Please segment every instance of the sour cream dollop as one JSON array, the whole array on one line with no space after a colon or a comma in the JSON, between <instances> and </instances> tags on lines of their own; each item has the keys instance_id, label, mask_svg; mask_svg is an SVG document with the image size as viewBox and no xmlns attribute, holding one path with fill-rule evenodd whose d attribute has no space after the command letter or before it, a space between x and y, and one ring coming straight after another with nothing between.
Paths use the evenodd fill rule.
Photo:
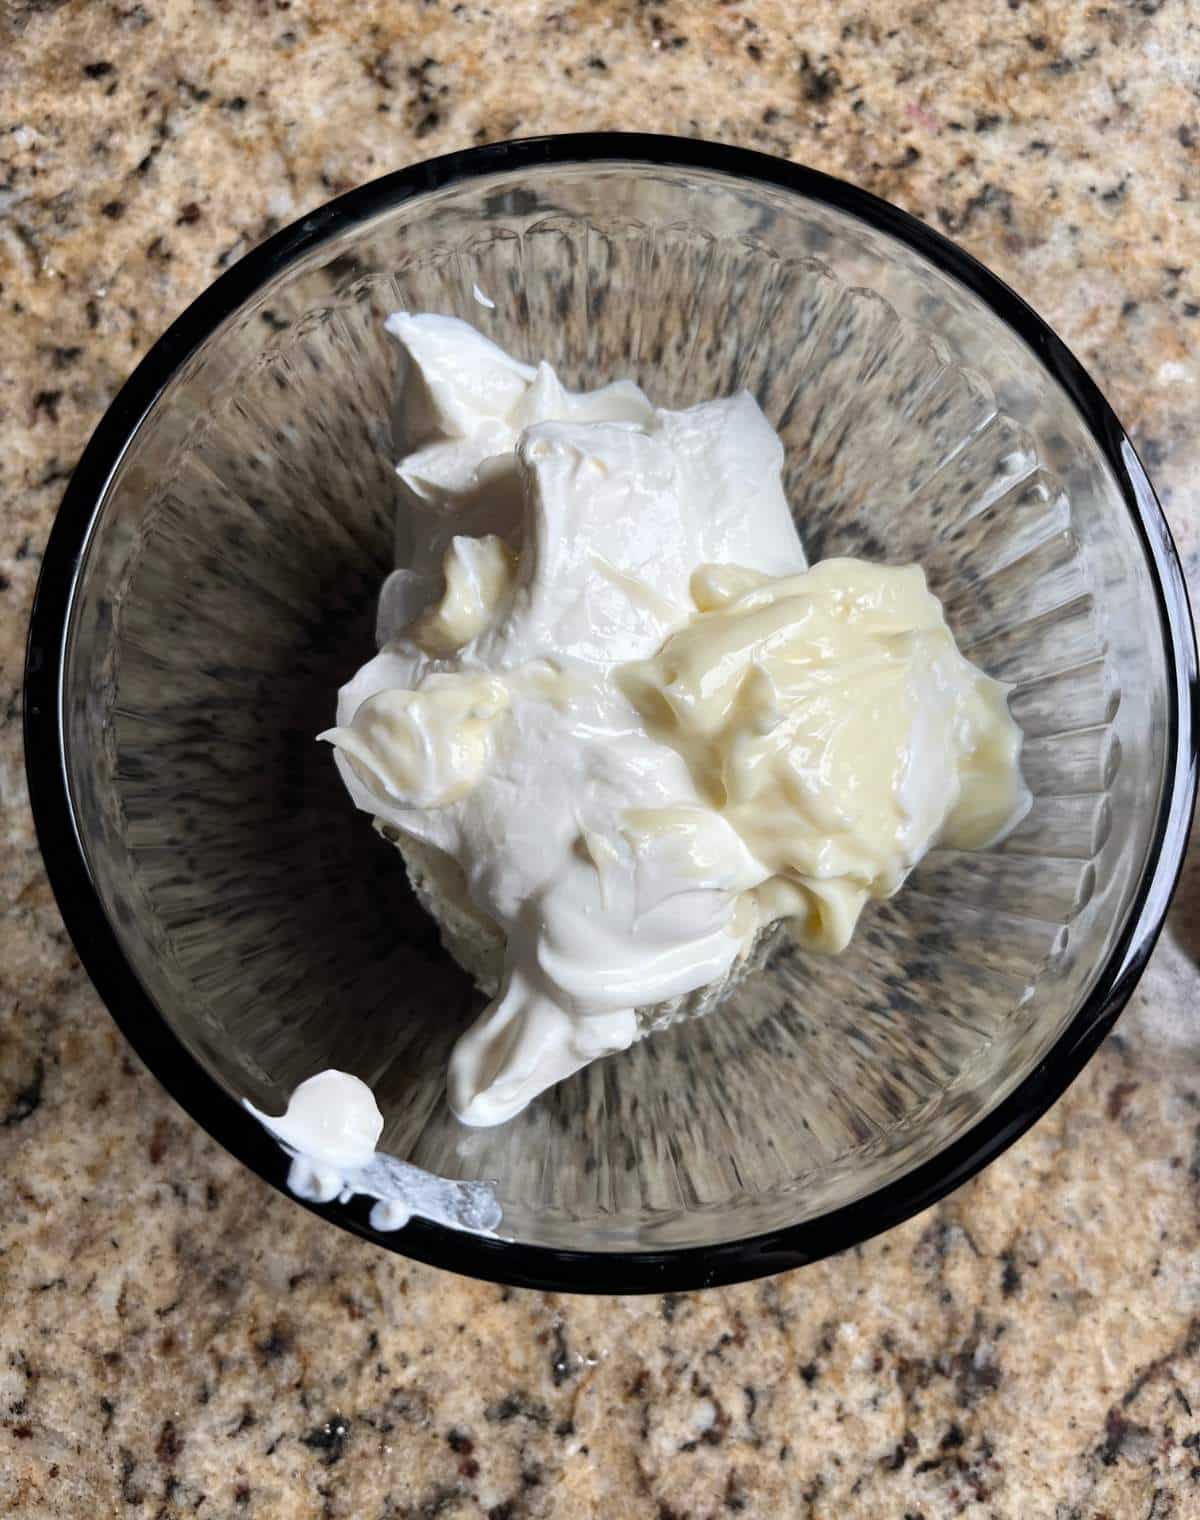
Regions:
<instances>
[{"instance_id":1,"label":"sour cream dollop","mask_svg":"<svg viewBox=\"0 0 1200 1520\"><path fill-rule=\"evenodd\" d=\"M406 497L398 567L381 593L377 653L341 691L331 741L342 778L359 808L457 862L471 903L505 938L504 979L498 996L458 1042L449 1065L448 1100L463 1123L488 1126L512 1117L540 1092L596 1058L627 1047L640 1032L636 1010L723 980L769 922L788 916L802 944L831 952L844 947L867 898L888 896L935 841L976 848L1004 834L1029 806L1019 769L1020 737L1001 688L961 656L920 570L832 559L809 570L781 485L782 444L748 392L679 411L659 410L628 380L583 395L566 390L548 364L523 365L456 318L397 313L387 324L404 351L400 415L410 449L397 466Z\"/></svg>"}]
</instances>

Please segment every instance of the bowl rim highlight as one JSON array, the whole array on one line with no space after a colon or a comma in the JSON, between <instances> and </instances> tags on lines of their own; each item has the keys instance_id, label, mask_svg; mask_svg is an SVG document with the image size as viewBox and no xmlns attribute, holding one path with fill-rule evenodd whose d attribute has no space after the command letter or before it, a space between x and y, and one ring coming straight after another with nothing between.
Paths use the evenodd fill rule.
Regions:
<instances>
[{"instance_id":1,"label":"bowl rim highlight","mask_svg":"<svg viewBox=\"0 0 1200 1520\"><path fill-rule=\"evenodd\" d=\"M67 487L46 547L30 620L24 683L24 741L31 806L45 866L68 932L91 980L126 1038L174 1099L228 1151L286 1196L289 1160L277 1143L185 1048L127 962L91 878L69 791L63 706L65 669L74 598L92 533L122 455L176 372L208 337L282 270L359 224L424 195L490 175L590 164L696 170L784 190L836 209L897 240L973 293L1015 333L1073 401L1119 486L1154 583L1166 669L1168 767L1146 865L1127 915L1090 992L1043 1061L995 1108L929 1161L851 1204L774 1231L711 1246L607 1252L573 1251L474 1236L417 1218L398 1233L379 1233L368 1224L369 1200L302 1206L400 1255L480 1279L543 1290L606 1293L682 1291L752 1279L810 1263L890 1229L956 1189L1020 1137L1064 1092L1108 1033L1135 987L1161 930L1186 850L1197 784L1197 652L1186 588L1170 529L1142 464L1111 408L1079 362L1034 310L976 259L912 215L865 191L815 170L751 150L666 135L603 132L547 136L476 147L412 165L340 195L272 236L223 273L169 326L126 381L92 434Z\"/></svg>"}]
</instances>

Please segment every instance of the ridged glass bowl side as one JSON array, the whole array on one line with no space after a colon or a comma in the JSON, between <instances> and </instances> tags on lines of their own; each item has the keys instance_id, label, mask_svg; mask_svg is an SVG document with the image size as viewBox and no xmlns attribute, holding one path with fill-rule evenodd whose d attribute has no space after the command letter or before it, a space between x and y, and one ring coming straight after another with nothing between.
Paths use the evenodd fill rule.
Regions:
<instances>
[{"instance_id":1,"label":"ridged glass bowl side","mask_svg":"<svg viewBox=\"0 0 1200 1520\"><path fill-rule=\"evenodd\" d=\"M1127 913L1151 851L1157 801L1169 765L1166 676L1154 584L1105 456L1069 397L979 299L896 240L817 200L694 170L600 163L468 181L368 220L277 275L179 369L125 453L93 536L74 604L64 693L71 786L89 866L126 956L179 1038L230 1093L277 1111L295 1082L329 1064L357 1072L377 1089L388 1151L442 1175L495 1180L507 1239L603 1253L728 1243L811 1220L895 1182L960 1138L1043 1060L1077 1011ZM395 307L460 314L524 358L549 358L573 384L632 374L661 404L684 405L748 385L785 439L788 489L810 557L842 553L923 564L964 650L1012 687L1035 807L997 852L934 851L895 899L870 910L850 951L834 960L805 956L780 937L769 965L715 1015L665 1032L561 1085L510 1126L468 1133L450 1118L441 1093L447 1051L478 1003L405 887L400 862L348 803L315 733L328 723L336 688L370 652L373 599L394 555L393 351L381 321Z\"/></svg>"}]
</instances>

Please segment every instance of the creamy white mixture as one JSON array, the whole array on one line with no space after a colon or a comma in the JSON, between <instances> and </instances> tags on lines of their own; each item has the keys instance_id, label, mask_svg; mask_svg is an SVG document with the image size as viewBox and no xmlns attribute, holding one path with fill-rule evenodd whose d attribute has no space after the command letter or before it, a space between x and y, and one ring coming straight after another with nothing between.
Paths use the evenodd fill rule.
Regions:
<instances>
[{"instance_id":1,"label":"creamy white mixture","mask_svg":"<svg viewBox=\"0 0 1200 1520\"><path fill-rule=\"evenodd\" d=\"M331 1068L310 1078L296 1087L282 1116L270 1117L246 1101L245 1106L281 1143L293 1158L287 1183L294 1194L312 1202L325 1202L360 1195L375 1199L369 1218L372 1227L385 1232L402 1228L416 1215L453 1228L489 1235L500 1221L501 1211L491 1188L484 1184L453 1181L436 1176L376 1150L384 1123L370 1087L354 1076Z\"/></svg>"},{"instance_id":2,"label":"creamy white mixture","mask_svg":"<svg viewBox=\"0 0 1200 1520\"><path fill-rule=\"evenodd\" d=\"M406 353L401 412L410 450L397 468L408 498L396 570L381 593L377 655L341 690L331 741L342 778L358 807L455 860L472 902L506 937L502 992L455 1047L447 1085L452 1109L466 1124L498 1124L583 1064L629 1045L640 1029L635 1010L723 980L767 923L786 915L803 944L832 952L845 946L866 898L888 896L936 840L974 848L1001 836L1029 806L1019 771L1020 736L1000 688L961 657L920 572L834 559L809 570L781 486L782 445L748 392L676 413L658 409L629 381L583 395L565 391L549 365L523 365L455 318L396 314L387 325Z\"/></svg>"}]
</instances>

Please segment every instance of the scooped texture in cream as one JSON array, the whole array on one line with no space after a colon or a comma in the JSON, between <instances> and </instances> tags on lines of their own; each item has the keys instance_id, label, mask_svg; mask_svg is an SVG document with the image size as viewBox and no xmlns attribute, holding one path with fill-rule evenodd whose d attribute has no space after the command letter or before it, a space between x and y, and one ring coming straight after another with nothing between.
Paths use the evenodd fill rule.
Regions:
<instances>
[{"instance_id":1,"label":"scooped texture in cream","mask_svg":"<svg viewBox=\"0 0 1200 1520\"><path fill-rule=\"evenodd\" d=\"M1002 836L1029 806L1019 769L1020 736L1000 688L960 655L920 571L832 559L809 570L781 487L782 445L748 392L678 412L656 409L630 381L581 395L565 391L549 365L525 366L457 319L396 313L387 324L404 352L400 416L409 450L397 468L406 494L396 569L380 596L377 655L341 690L331 741L344 782L359 808L457 862L471 902L505 937L504 985L452 1054L447 1094L466 1124L498 1124L586 1062L630 1045L640 1028L634 1011L723 980L769 922L787 916L803 945L828 952L844 948L867 898L888 896L935 841L972 849Z\"/></svg>"}]
</instances>

